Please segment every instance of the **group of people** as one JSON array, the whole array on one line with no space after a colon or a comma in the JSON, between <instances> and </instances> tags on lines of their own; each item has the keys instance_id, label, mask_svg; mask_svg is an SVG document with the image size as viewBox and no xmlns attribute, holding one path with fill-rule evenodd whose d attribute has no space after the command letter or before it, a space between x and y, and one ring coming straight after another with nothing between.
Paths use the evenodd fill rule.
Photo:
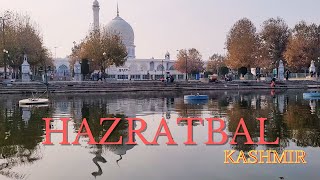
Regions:
<instances>
[{"instance_id":1,"label":"group of people","mask_svg":"<svg viewBox=\"0 0 320 180\"><path fill-rule=\"evenodd\" d=\"M225 74L225 78L224 76L225 81L232 81L232 75L230 74Z\"/></svg>"},{"instance_id":2,"label":"group of people","mask_svg":"<svg viewBox=\"0 0 320 180\"><path fill-rule=\"evenodd\" d=\"M270 86L273 87L275 87L276 83L276 76L275 74L273 78L272 78ZM288 81L289 80L290 72L289 70L286 70L285 75L285 79Z\"/></svg>"},{"instance_id":3,"label":"group of people","mask_svg":"<svg viewBox=\"0 0 320 180\"><path fill-rule=\"evenodd\" d=\"M310 73L310 77L316 77L316 72L311 71Z\"/></svg>"},{"instance_id":4,"label":"group of people","mask_svg":"<svg viewBox=\"0 0 320 180\"><path fill-rule=\"evenodd\" d=\"M101 80L102 81L106 79L107 78L107 74L104 72L101 71L97 72L93 72L90 77L91 80L96 81L100 81Z\"/></svg>"},{"instance_id":5,"label":"group of people","mask_svg":"<svg viewBox=\"0 0 320 180\"><path fill-rule=\"evenodd\" d=\"M166 83L173 83L174 81L174 77L172 75L168 75L166 78ZM161 81L164 82L165 81L164 78L161 78Z\"/></svg>"}]
</instances>

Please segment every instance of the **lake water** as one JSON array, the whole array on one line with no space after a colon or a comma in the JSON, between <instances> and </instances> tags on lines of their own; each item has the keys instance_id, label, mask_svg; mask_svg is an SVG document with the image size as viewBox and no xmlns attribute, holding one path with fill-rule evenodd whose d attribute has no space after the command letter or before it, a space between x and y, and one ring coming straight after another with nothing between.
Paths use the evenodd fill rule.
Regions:
<instances>
[{"instance_id":1,"label":"lake water","mask_svg":"<svg viewBox=\"0 0 320 180\"><path fill-rule=\"evenodd\" d=\"M302 95L303 91L277 91L224 91L202 92L210 96L209 102L197 103L184 102L182 93L129 93L101 95L97 94L93 95L52 95L49 107L19 107L18 101L24 96L0 95L0 179L60 180L64 179L73 180L107 179L114 180L122 180L129 179L134 180L147 179L160 180L167 179L192 180L196 179L207 180L232 180L236 179L247 180L276 180L280 177L291 180L310 179L319 180L320 176L319 170L320 164L320 119L319 102L315 100L304 100ZM88 145L86 137L80 139L81 145L75 146L60 145L62 134L52 134L52 141L55 145L43 145L45 132L44 123L41 119L46 117L51 117L55 120L51 125L53 129L62 129L62 123L56 120L65 117L72 118L68 126L69 141L73 143L83 118L87 118L90 128L95 139L100 139L112 124L106 123L101 127L99 119L103 117L134 117L144 119L147 123L148 128L143 134L147 140L152 141L157 131L161 118L165 118L174 139L179 145L166 145L167 137L159 137L159 145L144 145L140 139L135 135L138 145ZM203 144L208 140L208 124L194 123L194 140L198 145L188 146L183 144L187 139L187 124L175 122L178 117L200 117L204 118L215 117L222 118L226 123L226 131L231 138L236 129L240 119L244 118L249 131L255 142L259 137L259 125L256 117L263 117L268 118L266 125L266 140L273 141L279 136L280 145L244 145L245 139L237 138L238 145L207 145ZM280 152L287 149L294 150L304 150L307 154L306 158L307 164L280 164L276 165L260 164L251 165L237 164L224 164L224 150L234 150L247 152L254 149L263 150L271 149ZM119 125L111 135L109 141L117 141L121 135L127 140L127 121L121 121ZM213 136L217 141L222 138L218 133ZM140 124L136 123L135 129L139 128Z\"/></svg>"}]
</instances>

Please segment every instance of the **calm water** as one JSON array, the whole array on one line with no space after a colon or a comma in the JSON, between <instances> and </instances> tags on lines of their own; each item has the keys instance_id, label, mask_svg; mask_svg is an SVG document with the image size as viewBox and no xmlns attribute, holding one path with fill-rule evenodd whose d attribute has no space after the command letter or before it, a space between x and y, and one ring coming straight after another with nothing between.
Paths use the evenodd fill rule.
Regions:
<instances>
[{"instance_id":1,"label":"calm water","mask_svg":"<svg viewBox=\"0 0 320 180\"><path fill-rule=\"evenodd\" d=\"M197 104L184 103L182 93L135 93L100 95L87 95L53 96L49 107L41 107L25 108L19 107L18 102L23 96L0 96L0 180L8 179L53 180L63 179L74 180L103 179L118 180L131 179L135 180L146 179L160 180L165 179L210 180L214 179L229 180L239 179L248 180L272 180L281 177L292 180L307 179L320 179L319 169L320 165L320 120L319 101L304 100L300 91L278 91L274 92L266 91L239 92L235 91L210 92L210 99L207 103ZM92 132L95 139L100 139L111 124L99 125L99 117L135 117L144 119L148 124L148 129L143 133L150 142L154 137L162 117L166 118L174 139L180 145L172 146L166 146L167 137L159 137L159 146L146 146L136 137L138 145L108 145L102 146L86 144L88 138L81 138L81 146L62 146L58 144L63 136L59 134L52 134L53 146L44 146L44 126L43 117L52 117L56 119L63 117L69 117L73 119L69 124L69 141L73 141L79 128L83 118L87 118ZM209 146L203 145L207 140L207 124L202 125L198 123L194 123L194 140L199 144L195 146L185 146L187 127L184 123L176 124L177 117L221 117L227 124L226 130L230 136L235 132L240 118L244 118L251 135L256 141L259 137L259 127L255 117L265 117L269 120L266 126L266 139L271 142L280 136L280 145L262 146L244 145L244 139L237 138L238 145ZM306 151L308 164L298 165L224 165L224 150L233 150L242 150L247 152L253 149L273 149L280 152L285 149ZM109 140L117 141L121 134L126 140L127 122L122 121ZM52 125L52 129L60 129L62 124L56 121ZM218 141L220 137L218 134L214 136ZM141 126L137 122L136 129Z\"/></svg>"}]
</instances>

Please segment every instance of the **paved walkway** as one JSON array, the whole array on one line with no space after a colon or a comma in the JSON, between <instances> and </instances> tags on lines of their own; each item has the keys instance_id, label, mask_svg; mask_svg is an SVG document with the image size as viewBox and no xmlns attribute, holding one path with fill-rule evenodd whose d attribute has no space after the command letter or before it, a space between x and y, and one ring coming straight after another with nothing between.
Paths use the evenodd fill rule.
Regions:
<instances>
[{"instance_id":1,"label":"paved walkway","mask_svg":"<svg viewBox=\"0 0 320 180\"><path fill-rule=\"evenodd\" d=\"M213 83L204 83L197 81L193 81L185 82L185 81L170 83L166 83L158 81L115 81L109 82L85 81L81 82L67 81L59 81L49 82L48 90L52 93L97 93L120 92L150 91L170 91L211 90L233 90L272 89L269 82L261 81L260 82L254 81L247 81L242 80L242 81L221 82ZM48 89L45 84L38 82L30 82L26 83L20 82L16 82L6 85L2 85L0 89L0 94L20 94L37 92L40 93L44 92ZM289 81L277 82L275 89L297 89L320 88L320 82L315 81L299 80Z\"/></svg>"}]
</instances>

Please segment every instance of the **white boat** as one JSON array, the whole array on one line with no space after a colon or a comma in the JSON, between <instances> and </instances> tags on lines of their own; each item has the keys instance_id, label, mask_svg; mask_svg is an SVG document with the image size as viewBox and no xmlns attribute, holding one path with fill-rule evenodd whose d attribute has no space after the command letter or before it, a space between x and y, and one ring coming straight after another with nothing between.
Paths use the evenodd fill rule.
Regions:
<instances>
[{"instance_id":1,"label":"white boat","mask_svg":"<svg viewBox=\"0 0 320 180\"><path fill-rule=\"evenodd\" d=\"M41 98L30 98L28 99L24 99L19 101L19 105L21 106L22 105L34 105L45 104L49 103L49 99Z\"/></svg>"}]
</instances>

